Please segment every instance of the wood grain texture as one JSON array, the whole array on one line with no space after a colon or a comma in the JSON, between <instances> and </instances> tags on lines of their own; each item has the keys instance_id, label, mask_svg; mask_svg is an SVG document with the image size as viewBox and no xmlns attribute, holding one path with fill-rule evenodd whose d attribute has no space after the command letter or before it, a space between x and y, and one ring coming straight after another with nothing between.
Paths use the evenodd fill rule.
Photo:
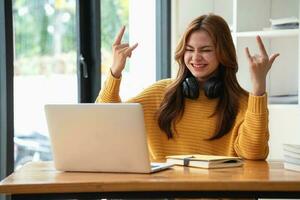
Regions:
<instances>
[{"instance_id":1,"label":"wood grain texture","mask_svg":"<svg viewBox=\"0 0 300 200\"><path fill-rule=\"evenodd\" d=\"M209 169L191 168L176 166L171 169L152 174L94 173L68 172L60 172L55 170L51 162L35 162L29 163L0 182L0 193L13 194L44 193L86 192L139 191L300 191L300 173L283 169L283 163L279 161L268 162L262 161L246 161L243 167L216 169Z\"/></svg>"}]
</instances>

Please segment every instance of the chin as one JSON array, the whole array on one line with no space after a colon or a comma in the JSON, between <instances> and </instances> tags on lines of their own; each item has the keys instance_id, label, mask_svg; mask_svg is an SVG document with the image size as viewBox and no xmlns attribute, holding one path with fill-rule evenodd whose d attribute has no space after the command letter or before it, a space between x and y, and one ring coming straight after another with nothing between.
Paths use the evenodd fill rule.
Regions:
<instances>
[{"instance_id":1,"label":"chin","mask_svg":"<svg viewBox=\"0 0 300 200\"><path fill-rule=\"evenodd\" d=\"M206 81L209 77L209 75L205 75L207 74L203 75L201 75L197 74L199 75L193 74L196 79L201 82Z\"/></svg>"},{"instance_id":2,"label":"chin","mask_svg":"<svg viewBox=\"0 0 300 200\"><path fill-rule=\"evenodd\" d=\"M194 77L200 80L200 79L204 79L208 76L206 74L192 73Z\"/></svg>"}]
</instances>

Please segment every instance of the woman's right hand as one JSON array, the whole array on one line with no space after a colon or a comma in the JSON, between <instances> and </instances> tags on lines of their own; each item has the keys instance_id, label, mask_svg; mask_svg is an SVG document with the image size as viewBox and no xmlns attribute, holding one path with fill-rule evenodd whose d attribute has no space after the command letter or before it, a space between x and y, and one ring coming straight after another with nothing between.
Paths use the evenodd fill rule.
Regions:
<instances>
[{"instance_id":1,"label":"woman's right hand","mask_svg":"<svg viewBox=\"0 0 300 200\"><path fill-rule=\"evenodd\" d=\"M125 67L127 57L131 57L132 52L138 45L138 43L134 44L133 46L129 46L129 44L127 43L122 44L121 42L125 31L125 26L123 26L117 36L112 46L113 52L113 63L111 67L111 72L114 77L119 78L121 77L121 74L123 70Z\"/></svg>"}]
</instances>

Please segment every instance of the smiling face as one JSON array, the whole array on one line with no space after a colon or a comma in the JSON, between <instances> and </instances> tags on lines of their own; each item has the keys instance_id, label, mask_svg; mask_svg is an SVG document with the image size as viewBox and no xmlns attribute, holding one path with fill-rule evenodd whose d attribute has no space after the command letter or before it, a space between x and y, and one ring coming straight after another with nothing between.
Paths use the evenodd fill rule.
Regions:
<instances>
[{"instance_id":1,"label":"smiling face","mask_svg":"<svg viewBox=\"0 0 300 200\"><path fill-rule=\"evenodd\" d=\"M214 45L212 40L208 33L202 30L198 31L192 32L188 39L185 47L184 58L184 62L187 67L190 71L194 77L196 77L198 81L203 82L204 82L215 72L219 65L219 62L216 57L215 45Z\"/></svg>"}]
</instances>

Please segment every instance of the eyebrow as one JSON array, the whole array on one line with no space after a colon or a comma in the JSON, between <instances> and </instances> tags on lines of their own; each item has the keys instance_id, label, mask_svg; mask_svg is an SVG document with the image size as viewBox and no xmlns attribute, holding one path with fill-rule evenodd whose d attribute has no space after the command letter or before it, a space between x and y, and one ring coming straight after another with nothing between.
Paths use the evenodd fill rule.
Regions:
<instances>
[{"instance_id":1,"label":"eyebrow","mask_svg":"<svg viewBox=\"0 0 300 200\"><path fill-rule=\"evenodd\" d=\"M214 47L210 45L206 45L201 47L198 49L210 48ZM187 44L186 47L193 48L194 50L194 47L190 45Z\"/></svg>"}]
</instances>

